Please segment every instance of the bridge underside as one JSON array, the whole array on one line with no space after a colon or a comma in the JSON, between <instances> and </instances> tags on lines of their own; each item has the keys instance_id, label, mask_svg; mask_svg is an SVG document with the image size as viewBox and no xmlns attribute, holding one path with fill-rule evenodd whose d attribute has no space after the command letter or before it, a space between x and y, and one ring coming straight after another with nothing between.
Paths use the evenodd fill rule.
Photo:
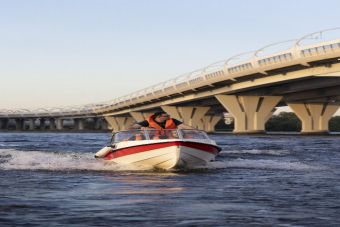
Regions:
<instances>
[{"instance_id":1,"label":"bridge underside","mask_svg":"<svg viewBox=\"0 0 340 227\"><path fill-rule=\"evenodd\" d=\"M93 127L106 129L108 122L116 130L123 130L129 127L132 122L144 120L151 114L158 111L165 111L170 113L173 117L193 126L210 131L214 131L214 126L222 116L222 112L228 112L232 114L235 120L235 132L242 133L260 133L265 132L264 126L276 107L290 106L302 122L302 133L328 133L328 120L338 109L340 105L340 58L336 57L302 64L298 64L254 74L246 75L240 77L230 78L193 89L188 89L184 91L133 104L123 104L122 107L113 105L106 108L93 111L92 116L65 114L61 116L50 116L38 117L34 115L28 116L30 129L34 128L34 119L41 118L40 125L44 128L45 120L50 121L50 128L63 129L63 119L74 119L74 127L80 130L84 129L86 119L91 118ZM18 117L15 123L18 129L26 126L22 118ZM1 119L1 128L8 123L8 119Z\"/></svg>"},{"instance_id":2,"label":"bridge underside","mask_svg":"<svg viewBox=\"0 0 340 227\"><path fill-rule=\"evenodd\" d=\"M206 87L153 100L137 105L129 106L113 111L104 113L104 116L131 117L131 112L151 113L168 109L172 106L177 108L190 107L197 109L201 107L209 107L209 110L204 114L211 118L219 116L221 118L223 112L231 112L232 106L224 102L216 96L223 95L234 97L235 104L240 106L240 112L236 111L237 115L233 114L236 123L241 113L245 113L244 119L252 119L237 125L243 125L239 130L235 128L235 132L263 132L265 122L274 111L270 110L263 111L262 116L259 115L260 106L269 103L272 108L286 106L290 106L302 121L305 126L302 132L328 132L328 125L324 122L329 120L329 115L335 113L339 106L340 96L340 63L338 59L330 59L315 63L310 63L310 67L304 66L296 66L285 69L281 69L270 72L266 75L252 75L237 81L226 81ZM253 100L257 106L250 110L248 103L251 97L259 97ZM267 97L280 97L274 105ZM181 110L175 116L186 123L190 121L185 121L181 115ZM319 116L315 115L312 109L321 108ZM258 126L253 126L254 116L256 117ZM306 112L308 117L298 112ZM311 123L306 122L307 117ZM230 98L227 102L233 102ZM327 117L322 118L324 113ZM303 71L293 71L298 69ZM258 119L262 119L260 124ZM323 123L314 123L318 121ZM200 127L198 122L196 125Z\"/></svg>"},{"instance_id":3,"label":"bridge underside","mask_svg":"<svg viewBox=\"0 0 340 227\"><path fill-rule=\"evenodd\" d=\"M260 87L249 90L225 93L226 95L247 96L281 96L283 97L276 107L287 106L287 103L292 102L317 103L333 102L340 101L340 72L338 77L314 77L299 79L282 84L273 85L270 87ZM220 114L227 111L214 95L213 97L203 98L195 100L181 100L171 105L176 106L199 107L210 107L210 108L206 115L213 115L218 113ZM152 113L158 111L162 111L161 107L162 103L158 103L161 105L154 104L146 111ZM118 116L130 116L128 111L126 113L122 113ZM125 112L122 108L121 112ZM168 100L172 100L170 97Z\"/></svg>"}]
</instances>

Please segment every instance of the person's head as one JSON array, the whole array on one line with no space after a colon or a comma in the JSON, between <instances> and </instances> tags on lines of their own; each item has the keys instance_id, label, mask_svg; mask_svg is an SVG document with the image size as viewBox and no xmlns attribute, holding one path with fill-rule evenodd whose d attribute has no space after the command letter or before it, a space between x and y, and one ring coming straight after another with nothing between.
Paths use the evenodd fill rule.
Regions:
<instances>
[{"instance_id":1,"label":"person's head","mask_svg":"<svg viewBox=\"0 0 340 227\"><path fill-rule=\"evenodd\" d=\"M154 119L158 122L163 122L169 119L170 115L169 115L165 112L156 112L154 115Z\"/></svg>"},{"instance_id":2,"label":"person's head","mask_svg":"<svg viewBox=\"0 0 340 227\"><path fill-rule=\"evenodd\" d=\"M170 131L170 132L168 136L169 138L173 137L171 138L179 138L179 136L177 130L174 130Z\"/></svg>"},{"instance_id":3,"label":"person's head","mask_svg":"<svg viewBox=\"0 0 340 227\"><path fill-rule=\"evenodd\" d=\"M156 131L154 130L157 128L151 127L146 127L145 129L149 130L148 131L149 136L152 137L154 136Z\"/></svg>"}]
</instances>

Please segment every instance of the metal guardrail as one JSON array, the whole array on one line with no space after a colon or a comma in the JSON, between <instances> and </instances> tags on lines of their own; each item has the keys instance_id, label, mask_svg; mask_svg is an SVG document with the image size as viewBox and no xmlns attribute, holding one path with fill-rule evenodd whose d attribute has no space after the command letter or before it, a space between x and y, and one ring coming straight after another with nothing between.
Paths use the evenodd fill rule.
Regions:
<instances>
[{"instance_id":1,"label":"metal guardrail","mask_svg":"<svg viewBox=\"0 0 340 227\"><path fill-rule=\"evenodd\" d=\"M46 116L83 115L104 112L109 110L113 110L127 106L144 102L178 93L213 84L220 81L229 80L235 81L237 78L256 73L267 74L266 71L298 64L308 65L308 62L339 56L340 50L340 39L337 39L305 46L300 46L299 43L304 39L315 34L340 29L340 28L319 31L309 34L297 40L290 40L268 45L258 50L237 55L225 60L213 63L205 67L179 76L169 80L165 81L109 101L105 102L82 105L65 107L56 107L48 109L42 108L29 110L25 109L14 109L10 110L0 109L0 118L19 117ZM262 56L256 55L261 51L268 47L282 43L295 41L293 46L286 50ZM236 57L249 53L254 53L252 57L244 61L229 65L228 62L237 58Z\"/></svg>"}]
</instances>

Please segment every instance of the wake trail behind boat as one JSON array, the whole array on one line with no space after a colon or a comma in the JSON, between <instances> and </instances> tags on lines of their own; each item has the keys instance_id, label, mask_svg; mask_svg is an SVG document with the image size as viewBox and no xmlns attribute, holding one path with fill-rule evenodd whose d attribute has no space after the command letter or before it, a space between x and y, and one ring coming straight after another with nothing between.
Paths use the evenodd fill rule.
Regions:
<instances>
[{"instance_id":1,"label":"wake trail behind boat","mask_svg":"<svg viewBox=\"0 0 340 227\"><path fill-rule=\"evenodd\" d=\"M290 154L291 153L287 150L261 150L254 149L250 150L227 150L229 151L223 150L219 153L222 154L250 154L261 155L278 156L285 156Z\"/></svg>"},{"instance_id":2,"label":"wake trail behind boat","mask_svg":"<svg viewBox=\"0 0 340 227\"><path fill-rule=\"evenodd\" d=\"M217 169L232 168L251 169L284 170L323 170L327 168L323 166L315 166L306 164L299 162L280 161L278 160L261 160L263 159L258 160L244 159L239 158L235 160L225 161L218 161L209 163L209 168Z\"/></svg>"},{"instance_id":3,"label":"wake trail behind boat","mask_svg":"<svg viewBox=\"0 0 340 227\"><path fill-rule=\"evenodd\" d=\"M85 153L56 151L52 152L46 151L19 151L11 149L0 149L0 170L29 170L34 171L38 170L55 171L110 171L114 172L133 171L151 171L155 170L151 167L140 166L125 164L106 163L101 159L95 159L93 153ZM257 160L238 158L230 161L226 155L226 160L211 162L204 166L191 166L187 168L192 170L197 169L226 169L231 168L254 169L290 170L321 170L326 168L324 167L310 165L299 162L295 162L275 160L265 160L263 159ZM255 154L263 154L273 156L282 156L289 153L288 151L271 151L249 150L245 150L241 151L223 151L220 153L229 154L236 154L240 153Z\"/></svg>"},{"instance_id":4,"label":"wake trail behind boat","mask_svg":"<svg viewBox=\"0 0 340 227\"><path fill-rule=\"evenodd\" d=\"M138 166L105 163L101 160L95 159L93 153L61 152L63 151L55 152L33 151L19 151L11 149L0 149L0 169L5 170L37 170L60 171L129 171L138 171L149 170L152 168L149 168Z\"/></svg>"}]
</instances>

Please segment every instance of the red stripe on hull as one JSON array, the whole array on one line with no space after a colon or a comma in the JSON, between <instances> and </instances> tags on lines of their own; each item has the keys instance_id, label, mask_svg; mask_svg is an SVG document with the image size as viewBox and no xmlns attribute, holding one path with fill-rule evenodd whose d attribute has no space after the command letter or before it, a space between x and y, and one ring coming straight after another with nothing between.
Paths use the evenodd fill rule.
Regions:
<instances>
[{"instance_id":1,"label":"red stripe on hull","mask_svg":"<svg viewBox=\"0 0 340 227\"><path fill-rule=\"evenodd\" d=\"M114 151L110 153L105 156L105 159L110 160L116 158L138 153L157 149L174 146L184 146L192 148L197 149L211 153L212 153L216 156L219 152L222 149L218 147L217 146L204 144L201 143L189 142L176 141L174 142L159 143L153 144L148 144L131 147L119 149Z\"/></svg>"}]
</instances>

